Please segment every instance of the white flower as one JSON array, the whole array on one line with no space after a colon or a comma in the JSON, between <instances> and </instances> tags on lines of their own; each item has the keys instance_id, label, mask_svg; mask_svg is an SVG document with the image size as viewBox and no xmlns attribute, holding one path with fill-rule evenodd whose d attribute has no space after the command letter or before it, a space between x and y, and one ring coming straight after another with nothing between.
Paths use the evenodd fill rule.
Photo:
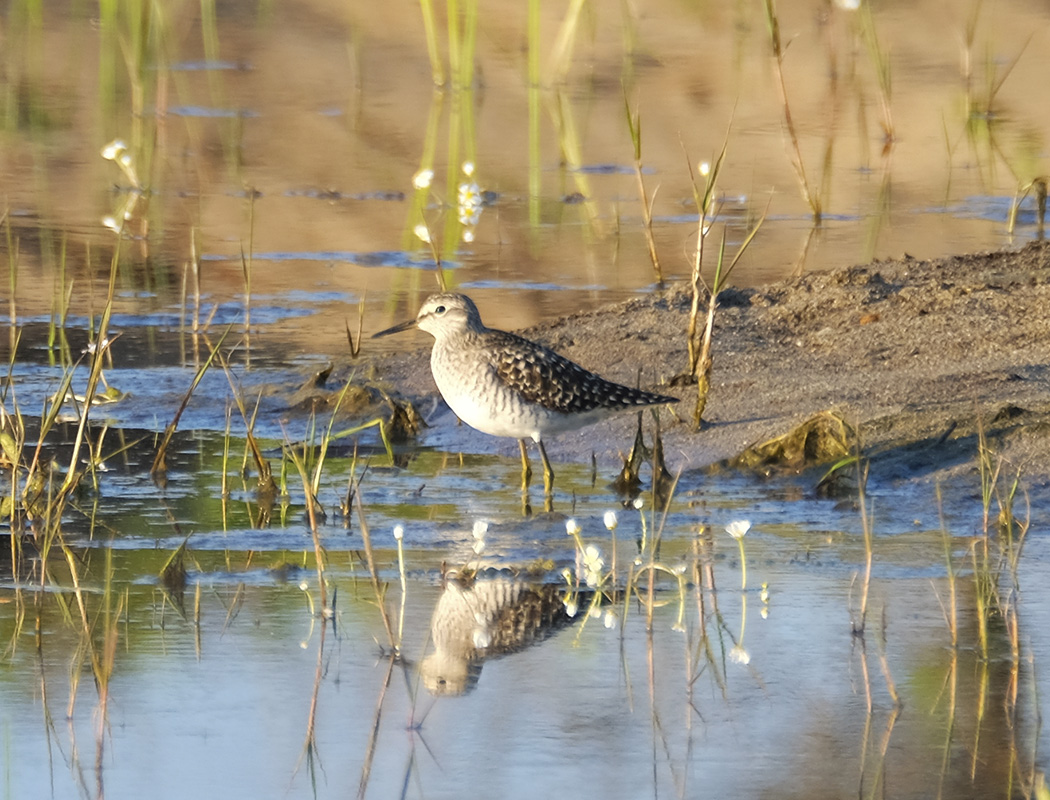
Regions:
<instances>
[{"instance_id":1,"label":"white flower","mask_svg":"<svg viewBox=\"0 0 1050 800\"><path fill-rule=\"evenodd\" d=\"M393 531L393 535L395 539L400 542L403 538L404 534L404 527L399 524L394 526Z\"/></svg>"},{"instance_id":2,"label":"white flower","mask_svg":"<svg viewBox=\"0 0 1050 800\"><path fill-rule=\"evenodd\" d=\"M571 598L567 598L564 603L566 614L569 618L574 618L579 610L576 601Z\"/></svg>"},{"instance_id":3,"label":"white flower","mask_svg":"<svg viewBox=\"0 0 1050 800\"><path fill-rule=\"evenodd\" d=\"M644 499L640 496L633 501L632 506L637 510L641 510L644 506Z\"/></svg>"},{"instance_id":4,"label":"white flower","mask_svg":"<svg viewBox=\"0 0 1050 800\"><path fill-rule=\"evenodd\" d=\"M118 158L120 154L126 151L127 147L124 141L118 138L109 143L102 148L101 154L104 159L114 161Z\"/></svg>"},{"instance_id":5,"label":"white flower","mask_svg":"<svg viewBox=\"0 0 1050 800\"><path fill-rule=\"evenodd\" d=\"M735 539L739 540L743 538L745 534L749 531L751 524L748 520L734 520L724 529Z\"/></svg>"},{"instance_id":6,"label":"white flower","mask_svg":"<svg viewBox=\"0 0 1050 800\"><path fill-rule=\"evenodd\" d=\"M616 614L611 608L605 611L603 622L606 628L611 629L615 627L617 623L617 618Z\"/></svg>"},{"instance_id":7,"label":"white flower","mask_svg":"<svg viewBox=\"0 0 1050 800\"><path fill-rule=\"evenodd\" d=\"M488 531L489 523L483 520L478 520L473 523L472 535L475 540L483 540Z\"/></svg>"},{"instance_id":8,"label":"white flower","mask_svg":"<svg viewBox=\"0 0 1050 800\"><path fill-rule=\"evenodd\" d=\"M744 537L752 525L748 520L734 520L725 529L737 542L740 552L741 584L741 590L746 589L747 571L747 567L744 542Z\"/></svg>"},{"instance_id":9,"label":"white flower","mask_svg":"<svg viewBox=\"0 0 1050 800\"><path fill-rule=\"evenodd\" d=\"M119 234L121 231L122 227L113 216L107 215L102 218L102 224L108 229Z\"/></svg>"},{"instance_id":10,"label":"white flower","mask_svg":"<svg viewBox=\"0 0 1050 800\"><path fill-rule=\"evenodd\" d=\"M413 230L415 236L423 242L430 243L431 239L429 230L426 224L420 223L415 226Z\"/></svg>"},{"instance_id":11,"label":"white flower","mask_svg":"<svg viewBox=\"0 0 1050 800\"><path fill-rule=\"evenodd\" d=\"M582 529L575 518L569 518L565 524L567 536L578 536Z\"/></svg>"},{"instance_id":12,"label":"white flower","mask_svg":"<svg viewBox=\"0 0 1050 800\"><path fill-rule=\"evenodd\" d=\"M94 354L98 348L98 342L90 342L81 352L84 354ZM102 339L101 345L103 349L107 348L110 344L110 340L108 337Z\"/></svg>"},{"instance_id":13,"label":"white flower","mask_svg":"<svg viewBox=\"0 0 1050 800\"><path fill-rule=\"evenodd\" d=\"M760 615L763 620L768 619L769 611L769 606L763 606L760 610Z\"/></svg>"},{"instance_id":14,"label":"white flower","mask_svg":"<svg viewBox=\"0 0 1050 800\"><path fill-rule=\"evenodd\" d=\"M462 234L462 241L465 243L473 243L475 239L475 232L471 229L465 229Z\"/></svg>"},{"instance_id":15,"label":"white flower","mask_svg":"<svg viewBox=\"0 0 1050 800\"><path fill-rule=\"evenodd\" d=\"M474 541L472 547L473 551L476 555L480 555L484 551L485 547L485 541L482 539L478 539Z\"/></svg>"},{"instance_id":16,"label":"white flower","mask_svg":"<svg viewBox=\"0 0 1050 800\"><path fill-rule=\"evenodd\" d=\"M306 592L304 591L308 591L309 587L308 583L304 580L299 585L300 590Z\"/></svg>"},{"instance_id":17,"label":"white flower","mask_svg":"<svg viewBox=\"0 0 1050 800\"><path fill-rule=\"evenodd\" d=\"M481 204L480 188L476 182L465 182L458 185L458 205L462 208L466 207L471 209Z\"/></svg>"},{"instance_id":18,"label":"white flower","mask_svg":"<svg viewBox=\"0 0 1050 800\"><path fill-rule=\"evenodd\" d=\"M618 524L618 520L616 512L611 510L605 512L604 517L604 524L609 531L612 531L616 529Z\"/></svg>"},{"instance_id":19,"label":"white flower","mask_svg":"<svg viewBox=\"0 0 1050 800\"><path fill-rule=\"evenodd\" d=\"M419 171L414 175L412 180L413 186L417 189L425 189L430 186L435 172L431 169L424 169Z\"/></svg>"},{"instance_id":20,"label":"white flower","mask_svg":"<svg viewBox=\"0 0 1050 800\"><path fill-rule=\"evenodd\" d=\"M768 583L763 582L761 586L760 599L763 604L768 604L770 596L768 587Z\"/></svg>"},{"instance_id":21,"label":"white flower","mask_svg":"<svg viewBox=\"0 0 1050 800\"><path fill-rule=\"evenodd\" d=\"M458 198L457 205L458 219L462 225L472 227L478 224L482 208L482 200L480 188L475 182L461 183L458 188Z\"/></svg>"},{"instance_id":22,"label":"white flower","mask_svg":"<svg viewBox=\"0 0 1050 800\"><path fill-rule=\"evenodd\" d=\"M462 165L462 171L465 176L469 177L473 175L475 170L475 166L473 162L469 161L465 161Z\"/></svg>"}]
</instances>

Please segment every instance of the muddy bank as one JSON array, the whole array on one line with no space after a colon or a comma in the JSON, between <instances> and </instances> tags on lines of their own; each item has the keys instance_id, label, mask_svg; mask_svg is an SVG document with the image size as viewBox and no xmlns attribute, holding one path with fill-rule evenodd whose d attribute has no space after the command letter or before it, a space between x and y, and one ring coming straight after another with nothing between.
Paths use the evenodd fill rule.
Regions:
<instances>
[{"instance_id":1,"label":"muddy bank","mask_svg":"<svg viewBox=\"0 0 1050 800\"><path fill-rule=\"evenodd\" d=\"M1035 243L1018 252L974 254L927 262L905 258L804 276L756 289L725 291L716 322L712 384L703 431L693 434L688 423L695 397L695 386L667 387L671 379L685 369L689 294L683 286L600 310L574 315L522 332L612 380L649 387L683 398L676 415L661 411L669 468L703 468L734 456L751 444L781 434L816 413L832 409L857 428L877 474L890 478L943 476L974 469L979 422L1012 468L1021 468L1029 484L1045 484L1050 476L1050 390L1047 362L1050 354L1050 246ZM514 441L493 439L459 425L438 397L428 369L429 348L374 362L376 379L416 402L432 426L421 434L422 441L472 451L514 452ZM630 446L635 419L629 414L547 442L552 460L585 460L593 449L600 463L612 462Z\"/></svg>"}]
</instances>

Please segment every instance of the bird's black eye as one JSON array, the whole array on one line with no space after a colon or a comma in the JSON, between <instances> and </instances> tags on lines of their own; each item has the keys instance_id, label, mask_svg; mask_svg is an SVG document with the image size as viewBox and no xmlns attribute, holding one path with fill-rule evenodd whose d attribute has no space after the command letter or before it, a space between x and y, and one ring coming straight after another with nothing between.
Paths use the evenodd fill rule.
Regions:
<instances>
[{"instance_id":1,"label":"bird's black eye","mask_svg":"<svg viewBox=\"0 0 1050 800\"><path fill-rule=\"evenodd\" d=\"M435 314L441 315L441 314L445 313L446 309L447 308L443 305L439 306L435 309Z\"/></svg>"}]
</instances>

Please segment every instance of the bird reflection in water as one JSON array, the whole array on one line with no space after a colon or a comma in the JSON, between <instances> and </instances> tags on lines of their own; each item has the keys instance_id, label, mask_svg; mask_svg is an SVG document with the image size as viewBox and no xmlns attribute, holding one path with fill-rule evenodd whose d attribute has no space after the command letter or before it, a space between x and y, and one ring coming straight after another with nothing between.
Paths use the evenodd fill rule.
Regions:
<instances>
[{"instance_id":1,"label":"bird reflection in water","mask_svg":"<svg viewBox=\"0 0 1050 800\"><path fill-rule=\"evenodd\" d=\"M423 659L420 669L425 686L435 696L453 696L468 693L477 685L485 660L517 652L531 645L539 644L584 616L593 594L587 592L574 592L564 584L532 583L506 570L486 569L476 574L460 575L450 572L446 577L444 588L433 613L431 625L432 652Z\"/></svg>"}]
</instances>

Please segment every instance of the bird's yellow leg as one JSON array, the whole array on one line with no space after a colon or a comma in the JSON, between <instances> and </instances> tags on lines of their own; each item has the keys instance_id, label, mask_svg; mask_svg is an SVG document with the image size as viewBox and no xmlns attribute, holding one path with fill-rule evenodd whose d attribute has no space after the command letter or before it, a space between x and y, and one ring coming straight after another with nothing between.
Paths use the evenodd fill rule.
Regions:
<instances>
[{"instance_id":1,"label":"bird's yellow leg","mask_svg":"<svg viewBox=\"0 0 1050 800\"><path fill-rule=\"evenodd\" d=\"M526 448L526 443L524 439L519 439L519 443L522 463L522 488L523 492L527 488L532 476L532 471Z\"/></svg>"},{"instance_id":2,"label":"bird's yellow leg","mask_svg":"<svg viewBox=\"0 0 1050 800\"><path fill-rule=\"evenodd\" d=\"M553 482L554 474L542 441L537 442L543 463L544 473L544 493L549 498L552 493Z\"/></svg>"}]
</instances>

